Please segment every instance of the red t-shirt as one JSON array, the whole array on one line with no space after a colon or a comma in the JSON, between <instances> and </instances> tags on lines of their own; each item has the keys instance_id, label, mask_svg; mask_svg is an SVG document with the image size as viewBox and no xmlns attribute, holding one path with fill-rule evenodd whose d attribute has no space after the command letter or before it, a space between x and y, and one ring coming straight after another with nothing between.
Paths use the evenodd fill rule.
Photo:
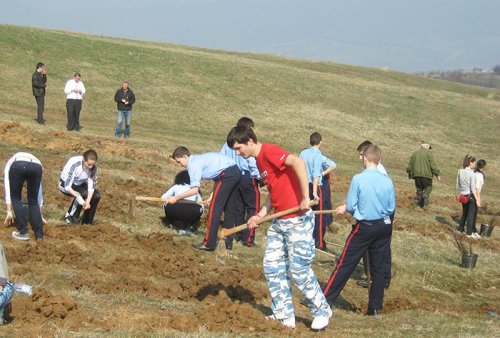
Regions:
<instances>
[{"instance_id":1,"label":"red t-shirt","mask_svg":"<svg viewBox=\"0 0 500 338\"><path fill-rule=\"evenodd\" d=\"M262 144L261 150L256 160L261 178L268 188L272 207L278 212L299 206L302 199L302 195L299 180L293 168L284 165L289 153L277 145L273 144ZM303 214L306 211L298 211L298 212L283 216L283 219L295 217Z\"/></svg>"}]
</instances>

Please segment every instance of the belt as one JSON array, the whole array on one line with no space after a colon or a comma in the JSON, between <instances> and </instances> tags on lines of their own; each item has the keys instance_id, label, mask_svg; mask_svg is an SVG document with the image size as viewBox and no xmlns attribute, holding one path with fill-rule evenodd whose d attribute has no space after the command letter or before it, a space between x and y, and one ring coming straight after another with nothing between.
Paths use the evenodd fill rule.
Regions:
<instances>
[{"instance_id":1,"label":"belt","mask_svg":"<svg viewBox=\"0 0 500 338\"><path fill-rule=\"evenodd\" d=\"M14 161L17 162L15 161L19 161L32 162L38 164L42 165L41 164L40 161L34 159L29 157L23 156L18 156L20 157L15 157Z\"/></svg>"}]
</instances>

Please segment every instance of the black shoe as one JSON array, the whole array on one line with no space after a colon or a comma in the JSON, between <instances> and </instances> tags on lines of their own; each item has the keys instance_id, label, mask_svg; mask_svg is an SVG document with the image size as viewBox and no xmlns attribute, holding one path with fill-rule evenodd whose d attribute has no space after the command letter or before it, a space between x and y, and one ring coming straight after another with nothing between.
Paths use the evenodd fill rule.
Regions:
<instances>
[{"instance_id":1,"label":"black shoe","mask_svg":"<svg viewBox=\"0 0 500 338\"><path fill-rule=\"evenodd\" d=\"M369 284L367 280L363 279L359 279L361 280L357 280L356 283L357 285L362 287L364 288L368 288Z\"/></svg>"},{"instance_id":2,"label":"black shoe","mask_svg":"<svg viewBox=\"0 0 500 338\"><path fill-rule=\"evenodd\" d=\"M191 245L195 248L199 250L206 251L213 251L216 249L210 248L208 247L202 244L203 243L199 244L194 243Z\"/></svg>"},{"instance_id":3,"label":"black shoe","mask_svg":"<svg viewBox=\"0 0 500 338\"><path fill-rule=\"evenodd\" d=\"M374 310L368 309L367 314L369 316L377 316L381 314L381 310Z\"/></svg>"},{"instance_id":4,"label":"black shoe","mask_svg":"<svg viewBox=\"0 0 500 338\"><path fill-rule=\"evenodd\" d=\"M335 255L335 253L333 251L326 247L322 248L316 248L316 249L324 252L330 254Z\"/></svg>"},{"instance_id":5,"label":"black shoe","mask_svg":"<svg viewBox=\"0 0 500 338\"><path fill-rule=\"evenodd\" d=\"M252 247L258 247L256 243L255 242L245 243L247 242L242 242L244 246L251 248Z\"/></svg>"},{"instance_id":6,"label":"black shoe","mask_svg":"<svg viewBox=\"0 0 500 338\"><path fill-rule=\"evenodd\" d=\"M37 121L37 123L41 125L45 125L45 122L47 121L43 120L41 121Z\"/></svg>"}]
</instances>

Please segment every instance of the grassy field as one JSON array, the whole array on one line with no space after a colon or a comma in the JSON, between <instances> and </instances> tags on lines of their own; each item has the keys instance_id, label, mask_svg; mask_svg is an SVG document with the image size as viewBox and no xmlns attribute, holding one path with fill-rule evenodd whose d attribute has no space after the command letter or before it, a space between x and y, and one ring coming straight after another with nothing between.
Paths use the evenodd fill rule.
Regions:
<instances>
[{"instance_id":1,"label":"grassy field","mask_svg":"<svg viewBox=\"0 0 500 338\"><path fill-rule=\"evenodd\" d=\"M480 259L476 268L470 271L459 267L460 255L453 242L453 228L462 211L453 196L456 173L465 154L470 153L487 161L483 200L487 205L480 210L478 224L497 222L500 215L500 184L499 163L500 91L433 80L391 71L262 55L237 53L19 27L0 25L0 157L4 164L15 151L26 150L38 156L44 164L44 214L49 222L44 243L18 243L10 239L12 229L2 228L0 234L14 278L34 285L38 291L33 298L14 298L14 320L0 331L4 336L91 336L144 337L176 336L209 337L309 335L310 317L295 289L296 309L301 321L296 330L290 333L261 320L269 311L269 300L261 268L265 231L261 228L257 240L260 247L252 250L237 246L234 257L221 267L210 253L195 252L188 243L201 240L175 237L158 219L162 212L160 206L141 202L134 205L135 218L127 217L128 199L136 195L160 196L170 185L179 168L167 158L176 146L185 145L195 153L219 150L228 132L241 115L254 119L260 141L277 143L295 153L308 146L309 135L316 130L324 137L323 153L338 162L333 185L333 205L343 202L351 177L361 170L354 148L367 137L382 147L384 164L396 185L398 209L393 234L394 279L385 297L384 315L377 318L365 317L368 294L353 282L362 273L359 267L341 295L331 326L318 336L482 336L499 336L500 284L498 261L500 257L500 232L494 229L492 237L471 242ZM69 202L57 190L58 175L66 159L90 147L97 149L101 174L99 185L103 200L98 211L99 225L91 228L67 227L59 220ZM434 183L431 206L423 212L410 203L415 190L405 171L409 157L423 139L430 141L444 180ZM86 88L81 119L83 133L66 133L64 82L79 70ZM126 78L137 96L130 140L115 139L116 107L112 96ZM47 65L46 126L35 124L36 108L29 83L36 64L41 61ZM326 237L339 254L352 222L349 217L338 217ZM335 262L318 253L313 267L321 283L327 281ZM208 193L210 185L205 183L203 192Z\"/></svg>"}]
</instances>

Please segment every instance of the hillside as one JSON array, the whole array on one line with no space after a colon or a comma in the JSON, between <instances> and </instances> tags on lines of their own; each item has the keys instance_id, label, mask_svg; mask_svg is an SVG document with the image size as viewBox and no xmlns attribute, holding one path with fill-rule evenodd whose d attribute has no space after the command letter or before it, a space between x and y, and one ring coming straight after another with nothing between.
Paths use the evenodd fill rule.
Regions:
<instances>
[{"instance_id":1,"label":"hillside","mask_svg":"<svg viewBox=\"0 0 500 338\"><path fill-rule=\"evenodd\" d=\"M319 336L404 336L408 335L445 336L499 336L498 320L490 315L500 311L498 260L500 256L500 232L494 231L492 236L472 243L479 256L478 266L470 272L459 267L460 258L452 237L455 220L461 214L460 206L454 199L455 176L464 155L470 153L487 161L484 197L487 206L480 210L478 223L499 222L500 181L497 132L500 126L500 91L433 80L389 71L252 54L235 53L12 26L0 25L0 158L4 164L14 152L24 149L37 155L44 165L44 214L49 222L45 242L18 243L10 239L11 228L2 227L0 234L14 278L32 284L38 290L32 299L17 296L14 300L14 320L1 331L8 336L58 335L63 336L184 336L186 332L205 337L290 334L274 324L262 322L263 314L269 314L269 300L261 268L265 229L258 232L259 249L236 248L225 266L215 261L213 254L194 251L189 244L201 238L178 238L159 221L162 211L158 204L134 203L134 219L127 216L129 199L137 195L159 196L169 187L179 167L168 159L176 145L185 145L195 153L219 150L228 132L240 116L250 116L255 122L260 141L277 143L296 153L307 146L311 132L320 131L325 142L323 152L338 163L333 185L333 205L342 202L352 176L361 170L354 148L367 137L382 146L384 164L396 185L398 208L393 239L394 277L385 299L384 315L380 318L366 318L367 294L351 280L345 289L330 328ZM59 171L67 158L91 147L98 151L101 174L99 186L103 199L97 214L99 224L91 227L65 226L60 219L69 202L57 189ZM413 181L406 178L405 168L412 152L423 138L430 141L444 180L434 185L431 208L423 212L412 205ZM81 119L84 128L81 133L66 133L64 82L79 70L86 87ZM113 138L117 110L112 96L126 78L137 96L132 125L132 137L126 140ZM30 85L31 76L38 61L47 64L46 126L35 124L36 108ZM331 228L327 239L338 254L349 230L350 217L339 217ZM319 253L313 268L321 282L327 281L335 262ZM310 317L295 289L296 310L302 321L294 335L307 336Z\"/></svg>"}]
</instances>

